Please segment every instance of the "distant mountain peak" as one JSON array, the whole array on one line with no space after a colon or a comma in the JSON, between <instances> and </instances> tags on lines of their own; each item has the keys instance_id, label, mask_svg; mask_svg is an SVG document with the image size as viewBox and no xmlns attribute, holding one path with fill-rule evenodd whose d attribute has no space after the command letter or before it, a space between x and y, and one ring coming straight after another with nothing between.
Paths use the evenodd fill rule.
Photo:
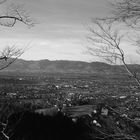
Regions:
<instances>
[{"instance_id":1,"label":"distant mountain peak","mask_svg":"<svg viewBox=\"0 0 140 140\"><path fill-rule=\"evenodd\" d=\"M47 59L41 60L27 60L19 59L17 60L7 68L2 71L11 71L28 72L38 72L55 73L109 73L124 72L124 70L122 66L109 65L109 64L101 62L86 62L82 61L58 60L51 61ZM132 65L131 67L138 69L140 69L140 65Z\"/></svg>"}]
</instances>

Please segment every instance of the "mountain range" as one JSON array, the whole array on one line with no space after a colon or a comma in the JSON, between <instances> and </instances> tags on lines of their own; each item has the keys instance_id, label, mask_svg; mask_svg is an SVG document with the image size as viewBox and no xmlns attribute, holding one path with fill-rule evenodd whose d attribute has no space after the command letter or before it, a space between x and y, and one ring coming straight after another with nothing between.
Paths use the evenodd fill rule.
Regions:
<instances>
[{"instance_id":1,"label":"mountain range","mask_svg":"<svg viewBox=\"0 0 140 140\"><path fill-rule=\"evenodd\" d=\"M38 72L55 73L91 73L104 73L108 74L119 73L125 73L125 70L123 65L110 65L106 63L100 62L91 62L75 61L59 60L53 61L47 60L49 59L34 61L29 61L21 59L18 59L8 67L1 71L19 72ZM135 71L140 72L140 65L128 65L130 68L131 69Z\"/></svg>"}]
</instances>

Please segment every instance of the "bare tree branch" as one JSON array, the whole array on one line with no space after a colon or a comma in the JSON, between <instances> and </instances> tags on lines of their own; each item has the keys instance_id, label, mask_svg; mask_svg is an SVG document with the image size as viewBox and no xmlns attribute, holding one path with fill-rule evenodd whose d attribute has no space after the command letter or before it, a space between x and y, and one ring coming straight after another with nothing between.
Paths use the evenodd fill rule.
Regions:
<instances>
[{"instance_id":1,"label":"bare tree branch","mask_svg":"<svg viewBox=\"0 0 140 140\"><path fill-rule=\"evenodd\" d=\"M8 47L10 46L4 48L0 53L0 59L1 63L0 64L0 70L2 70L6 68L18 59L24 52L25 51L21 49L17 49L14 44L12 47Z\"/></svg>"},{"instance_id":2,"label":"bare tree branch","mask_svg":"<svg viewBox=\"0 0 140 140\"><path fill-rule=\"evenodd\" d=\"M134 29L138 29L136 30L140 29L140 1L138 0L113 0L115 1L111 1L110 4L112 8L111 12L112 14L112 16L99 19L102 20L109 22L115 22L117 21L126 23L127 26L128 24L128 26L133 28Z\"/></svg>"},{"instance_id":3,"label":"bare tree branch","mask_svg":"<svg viewBox=\"0 0 140 140\"><path fill-rule=\"evenodd\" d=\"M87 49L88 49L89 54L94 55L92 56L97 56L107 61L112 63L116 63L117 61L118 60L122 62L124 66L125 69L129 75L130 76L134 78L134 79L140 87L140 82L136 74L137 73L132 72L126 63L125 58L125 53L121 47L121 42L124 36L118 29L118 28L116 29L113 23L107 23L103 21L99 20L94 20L96 21L92 21L92 27L89 28L90 36L89 34L88 41L89 39L92 44L93 42L93 45L88 47Z\"/></svg>"},{"instance_id":4,"label":"bare tree branch","mask_svg":"<svg viewBox=\"0 0 140 140\"><path fill-rule=\"evenodd\" d=\"M13 27L17 22L18 21L25 24L30 27L34 26L35 25L35 21L33 21L33 20L30 16L28 12L26 11L22 5L17 5L11 4L13 5L10 5L5 14L0 16L0 25L3 26L9 27Z\"/></svg>"},{"instance_id":5,"label":"bare tree branch","mask_svg":"<svg viewBox=\"0 0 140 140\"><path fill-rule=\"evenodd\" d=\"M7 11L4 15L0 15L0 24L1 26L12 27L18 22L20 22L28 26L29 27L35 26L34 25L35 23L28 13L24 8L23 5L18 5L12 4L7 10ZM20 57L24 52L24 50L22 49L17 49L17 48L14 44L13 46L9 46L3 49L0 53L0 70L7 68L9 65L16 61L16 59ZM0 0L0 4L2 4L8 0Z\"/></svg>"}]
</instances>

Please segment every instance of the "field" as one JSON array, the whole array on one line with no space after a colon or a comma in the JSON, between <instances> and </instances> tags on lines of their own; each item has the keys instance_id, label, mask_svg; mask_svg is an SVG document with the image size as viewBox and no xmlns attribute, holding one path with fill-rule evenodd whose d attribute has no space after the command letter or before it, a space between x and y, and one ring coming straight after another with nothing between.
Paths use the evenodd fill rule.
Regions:
<instances>
[{"instance_id":1,"label":"field","mask_svg":"<svg viewBox=\"0 0 140 140\"><path fill-rule=\"evenodd\" d=\"M6 75L0 74L0 121L5 122L10 114L14 113L20 110L34 110L44 108L48 108L56 106L60 108L69 107L63 110L68 115L72 117L82 117L87 115L91 115L92 119L86 123L91 123L92 120L92 128L107 134L109 135L118 134L123 133L130 137L134 128L130 125L133 121L135 123L140 120L140 91L136 83L126 75L109 75L71 74L60 74L32 73L30 74L4 74ZM104 134L98 132L97 135L104 137ZM131 123L127 123L129 119ZM112 126L108 125L112 122ZM118 122L118 126L116 123L113 122ZM92 112L91 107L93 110Z\"/></svg>"},{"instance_id":2,"label":"field","mask_svg":"<svg viewBox=\"0 0 140 140\"><path fill-rule=\"evenodd\" d=\"M13 74L5 75L0 75L0 98L2 101L11 100L16 100L16 102L23 103L30 103L37 108L51 107L55 105L59 105L60 106L64 104L71 105L88 104L92 104L93 102L97 102L97 100L105 99L106 98L111 97L115 99L119 98L123 98L136 96L138 97L140 93L136 83L126 75L104 75L70 74L43 74L37 73L35 74L23 74L17 75Z\"/></svg>"},{"instance_id":3,"label":"field","mask_svg":"<svg viewBox=\"0 0 140 140\"><path fill-rule=\"evenodd\" d=\"M76 98L78 98L82 100L85 97L91 97L96 99L96 97L103 98L109 97L118 98L122 96L134 95L138 94L139 91L135 82L126 75L98 75L68 74L41 74L35 73L37 74L30 74L22 76L14 75L0 75L0 99L14 99L19 100L23 102L30 102L34 101L34 103L38 103L37 102L41 103L41 101L45 100L47 101L49 106L65 103L72 100ZM49 99L51 101L48 101L48 97Z\"/></svg>"}]
</instances>

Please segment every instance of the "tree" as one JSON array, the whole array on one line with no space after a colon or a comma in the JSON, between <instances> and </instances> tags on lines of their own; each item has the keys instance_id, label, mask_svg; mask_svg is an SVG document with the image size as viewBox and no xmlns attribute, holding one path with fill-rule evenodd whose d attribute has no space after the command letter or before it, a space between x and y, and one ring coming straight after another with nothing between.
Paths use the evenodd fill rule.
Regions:
<instances>
[{"instance_id":1,"label":"tree","mask_svg":"<svg viewBox=\"0 0 140 140\"><path fill-rule=\"evenodd\" d=\"M124 22L129 26L133 28L137 28L136 29L140 28L140 1L138 0L119 0L111 2L111 5L113 10L111 12L113 13L113 17L105 18L105 20L118 21Z\"/></svg>"},{"instance_id":2,"label":"tree","mask_svg":"<svg viewBox=\"0 0 140 140\"><path fill-rule=\"evenodd\" d=\"M6 13L2 14L4 15L0 15L0 25L3 26L8 27L12 27L18 22L20 22L30 27L34 26L35 22L34 24L33 20L26 11L23 6L19 5L17 5L13 4L14 5L10 5L9 9L8 7ZM0 67L1 65L0 70L1 70L7 67L11 64L20 56L24 53L24 49L19 49L14 45L15 46L10 46L6 47L2 50L0 52L0 62L1 60ZM2 4L6 2L8 0L0 0L0 4Z\"/></svg>"},{"instance_id":3,"label":"tree","mask_svg":"<svg viewBox=\"0 0 140 140\"><path fill-rule=\"evenodd\" d=\"M24 50L23 49L19 49L14 46L8 46L6 47L1 51L0 56L0 62L1 60L0 66L0 70L2 70L6 68L14 62L16 61L16 59L20 57L24 52Z\"/></svg>"},{"instance_id":4,"label":"tree","mask_svg":"<svg viewBox=\"0 0 140 140\"><path fill-rule=\"evenodd\" d=\"M91 33L88 38L88 39L92 44L92 46L88 46L87 48L89 53L93 56L97 56L101 58L110 63L115 63L119 61L123 64L125 69L129 75L130 76L136 81L139 86L140 86L140 82L138 78L136 73L132 71L131 70L127 64L125 58L125 53L123 49L121 48L121 44L125 36L124 32L121 32L121 30L119 30L117 25L114 24L116 23L110 23L95 19L92 23L92 27L89 27L89 32Z\"/></svg>"},{"instance_id":5,"label":"tree","mask_svg":"<svg viewBox=\"0 0 140 140\"><path fill-rule=\"evenodd\" d=\"M134 33L135 31L135 36L132 38L134 39L133 42L135 45L139 47L140 45L140 34L139 36L140 32L139 33L140 29L140 1L138 0L117 0L119 1L114 1L110 3L111 6L113 10L110 12L113 13L112 17L107 17L103 19L100 20L105 20L111 22L121 22L126 23L124 24L128 26L126 27L130 27L129 29L133 30ZM140 51L138 47L137 53L140 54Z\"/></svg>"},{"instance_id":6,"label":"tree","mask_svg":"<svg viewBox=\"0 0 140 140\"><path fill-rule=\"evenodd\" d=\"M103 19L98 18L94 18L92 21L92 25L88 29L90 33L88 40L92 43L92 47L91 45L87 47L88 51L91 55L100 57L101 58L110 63L115 63L119 61L124 65L125 69L129 75L129 76L133 77L136 82L140 87L140 82L136 72L133 72L129 67L126 62L126 57L125 53L127 53L122 49L121 44L122 43L124 39L128 38L128 37L125 33L124 29L121 28L122 23L125 23L127 30L132 31L133 29L137 35L134 41L132 38L133 38L131 35L131 39L135 42L133 42L136 46L140 45L139 37L140 19L140 1L138 0L117 0L119 1L115 1L111 2L113 16L102 18ZM138 54L140 51L137 51Z\"/></svg>"}]
</instances>

